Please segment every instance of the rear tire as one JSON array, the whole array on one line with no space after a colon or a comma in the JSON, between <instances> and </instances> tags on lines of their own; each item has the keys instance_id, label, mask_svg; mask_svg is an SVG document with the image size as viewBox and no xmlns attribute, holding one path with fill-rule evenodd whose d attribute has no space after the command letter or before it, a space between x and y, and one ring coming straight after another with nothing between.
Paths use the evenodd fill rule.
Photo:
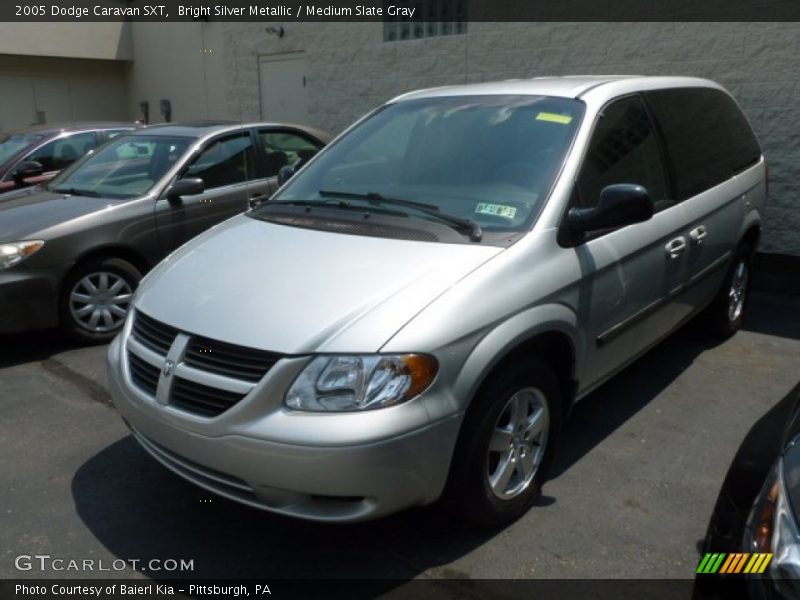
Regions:
<instances>
[{"instance_id":1,"label":"rear tire","mask_svg":"<svg viewBox=\"0 0 800 600\"><path fill-rule=\"evenodd\" d=\"M712 334L724 338L730 337L739 330L743 322L749 298L750 288L750 279L752 250L745 244L740 244L736 250L731 264L716 297L706 310L705 319Z\"/></svg>"},{"instance_id":2,"label":"rear tire","mask_svg":"<svg viewBox=\"0 0 800 600\"><path fill-rule=\"evenodd\" d=\"M457 445L444 499L446 504L454 508L465 519L481 526L494 526L513 521L525 513L540 495L544 478L552 463L561 428L561 396L558 381L551 367L541 359L529 356L519 359L496 373L483 385L466 414Z\"/></svg>"},{"instance_id":3,"label":"rear tire","mask_svg":"<svg viewBox=\"0 0 800 600\"><path fill-rule=\"evenodd\" d=\"M107 257L92 259L78 265L67 277L64 283L59 301L60 325L65 334L74 340L83 343L98 343L110 341L122 328L135 291L142 277L138 269L124 259Z\"/></svg>"}]
</instances>

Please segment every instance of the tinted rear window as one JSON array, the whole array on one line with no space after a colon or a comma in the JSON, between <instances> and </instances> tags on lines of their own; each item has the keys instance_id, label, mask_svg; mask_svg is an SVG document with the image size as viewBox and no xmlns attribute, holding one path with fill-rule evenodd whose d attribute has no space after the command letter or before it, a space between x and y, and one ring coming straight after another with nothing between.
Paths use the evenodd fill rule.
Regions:
<instances>
[{"instance_id":1,"label":"tinted rear window","mask_svg":"<svg viewBox=\"0 0 800 600\"><path fill-rule=\"evenodd\" d=\"M761 155L760 147L746 119L734 101L722 91L710 88L687 88L658 90L645 93L645 97L661 128L676 178L676 192L679 199L685 199L721 183L743 169L757 162Z\"/></svg>"}]
</instances>

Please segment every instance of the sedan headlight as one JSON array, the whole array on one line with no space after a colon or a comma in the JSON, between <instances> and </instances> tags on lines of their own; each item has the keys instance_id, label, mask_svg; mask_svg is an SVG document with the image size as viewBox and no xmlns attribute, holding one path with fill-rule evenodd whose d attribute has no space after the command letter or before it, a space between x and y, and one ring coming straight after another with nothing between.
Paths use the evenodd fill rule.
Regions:
<instances>
[{"instance_id":1,"label":"sedan headlight","mask_svg":"<svg viewBox=\"0 0 800 600\"><path fill-rule=\"evenodd\" d=\"M318 356L299 375L287 393L285 403L291 409L306 411L356 411L374 409L395 405L415 397L430 386L438 370L438 363L433 356L418 354L401 355L352 355Z\"/></svg>"},{"instance_id":2,"label":"sedan headlight","mask_svg":"<svg viewBox=\"0 0 800 600\"><path fill-rule=\"evenodd\" d=\"M17 264L33 254L43 247L45 241L37 240L32 241L26 241L6 243L0 244L0 270L8 268Z\"/></svg>"}]
</instances>

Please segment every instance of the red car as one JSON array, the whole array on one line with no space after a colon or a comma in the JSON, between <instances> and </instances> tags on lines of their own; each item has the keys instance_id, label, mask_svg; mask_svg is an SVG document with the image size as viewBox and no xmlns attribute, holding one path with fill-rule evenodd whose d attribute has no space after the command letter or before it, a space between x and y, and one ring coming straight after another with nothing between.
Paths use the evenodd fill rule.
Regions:
<instances>
[{"instance_id":1,"label":"red car","mask_svg":"<svg viewBox=\"0 0 800 600\"><path fill-rule=\"evenodd\" d=\"M0 133L0 194L14 189L46 182L75 161L114 136L134 129L138 126L132 123L108 122L80 123L66 125L43 125L5 134Z\"/></svg>"}]
</instances>

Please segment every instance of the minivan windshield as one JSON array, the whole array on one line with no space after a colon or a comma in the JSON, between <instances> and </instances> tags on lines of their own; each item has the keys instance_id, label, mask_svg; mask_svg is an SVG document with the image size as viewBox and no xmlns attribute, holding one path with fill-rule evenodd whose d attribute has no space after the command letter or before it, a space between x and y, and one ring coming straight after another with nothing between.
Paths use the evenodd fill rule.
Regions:
<instances>
[{"instance_id":1,"label":"minivan windshield","mask_svg":"<svg viewBox=\"0 0 800 600\"><path fill-rule=\"evenodd\" d=\"M473 224L459 227L466 240L479 240L476 230L484 233L522 231L530 227L547 197L568 152L584 111L583 103L574 99L524 95L471 95L423 98L387 105L370 116L322 153L287 184L283 190L256 212L269 210L277 203L302 203L306 206L323 203L329 208L378 207L405 212L405 216L439 222L450 219L450 225L457 228L459 220ZM413 202L424 203L425 207L414 209Z\"/></svg>"},{"instance_id":2,"label":"minivan windshield","mask_svg":"<svg viewBox=\"0 0 800 600\"><path fill-rule=\"evenodd\" d=\"M43 138L43 134L25 133L12 134L0 139L0 164L4 163L17 154L35 142Z\"/></svg>"},{"instance_id":3,"label":"minivan windshield","mask_svg":"<svg viewBox=\"0 0 800 600\"><path fill-rule=\"evenodd\" d=\"M184 154L194 140L190 138L159 136L132 135L117 137L60 174L47 186L50 191L67 194L105 197L115 199L125 199L137 197L147 193Z\"/></svg>"}]
</instances>

